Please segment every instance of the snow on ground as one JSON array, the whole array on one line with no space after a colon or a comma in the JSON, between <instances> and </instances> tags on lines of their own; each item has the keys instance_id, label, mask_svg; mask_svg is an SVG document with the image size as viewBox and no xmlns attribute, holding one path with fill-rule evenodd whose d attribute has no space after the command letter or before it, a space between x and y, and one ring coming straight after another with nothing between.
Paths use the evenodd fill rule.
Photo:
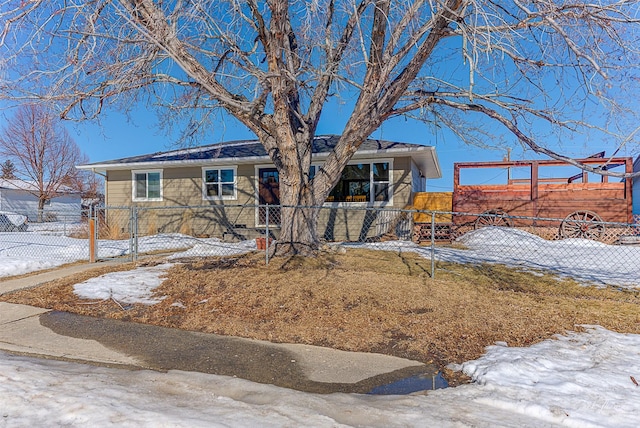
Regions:
<instances>
[{"instance_id":1,"label":"snow on ground","mask_svg":"<svg viewBox=\"0 0 640 428\"><path fill-rule=\"evenodd\" d=\"M15 232L17 233L0 233L0 277L21 274L59 266L67 263L89 259L89 244L87 239L70 238L56 233ZM145 253L162 251L185 250L174 257L188 257L194 255L230 255L244 253L257 249L254 240L245 241L238 243L224 243L215 238L195 238L180 234L160 234L138 238L138 252ZM97 258L110 258L124 256L131 254L130 241L126 240L98 240Z\"/></svg>"},{"instance_id":2,"label":"snow on ground","mask_svg":"<svg viewBox=\"0 0 640 428\"><path fill-rule=\"evenodd\" d=\"M435 246L434 253L437 260L460 263L497 263L515 267L542 270L573 278L587 285L611 285L627 288L640 288L640 246L610 245L586 239L569 239L554 241L549 241L524 231L512 228L486 227L466 233L456 241L464 245L465 249L440 246ZM419 246L409 241L390 241L390 242L348 245L374 249L416 252L426 258L431 258L431 247Z\"/></svg>"},{"instance_id":3,"label":"snow on ground","mask_svg":"<svg viewBox=\"0 0 640 428\"><path fill-rule=\"evenodd\" d=\"M45 235L70 236L75 235L81 236L82 235L86 236L88 232L88 227L87 222L75 221L39 222L29 222L27 231L30 233L35 233Z\"/></svg>"},{"instance_id":4,"label":"snow on ground","mask_svg":"<svg viewBox=\"0 0 640 428\"><path fill-rule=\"evenodd\" d=\"M137 244L139 253L148 253L152 252L173 250L178 251L185 250L178 254L184 257L195 255L228 255L255 250L255 240L245 241L238 243L224 243L217 238L196 238L186 235L175 233L169 233L150 236L139 237ZM123 256L130 254L129 240L98 240L98 256L103 258Z\"/></svg>"},{"instance_id":5,"label":"snow on ground","mask_svg":"<svg viewBox=\"0 0 640 428\"><path fill-rule=\"evenodd\" d=\"M0 277L21 274L53 267L78 260L88 259L88 240L70 238L62 236L47 235L23 232L0 233Z\"/></svg>"},{"instance_id":6,"label":"snow on ground","mask_svg":"<svg viewBox=\"0 0 640 428\"><path fill-rule=\"evenodd\" d=\"M200 239L193 247L185 251L176 253L168 257L170 260L191 257L214 256L227 256L241 254L256 250L256 244L255 240L247 240L234 243L223 242L212 238L204 240Z\"/></svg>"},{"instance_id":7,"label":"snow on ground","mask_svg":"<svg viewBox=\"0 0 640 428\"><path fill-rule=\"evenodd\" d=\"M512 228L487 227L470 232L457 239L466 249L437 246L434 253L437 260L464 263L499 263L517 267L552 271L560 275L571 277L589 284L605 284L633 288L640 287L640 246L611 245L584 239L572 239L548 241L527 232ZM0 277L39 270L78 260L88 260L88 240L47 234L30 233L0 233ZM180 234L159 234L138 238L138 252L143 253L166 251L177 251L169 259L178 259L183 257L232 255L256 250L254 239L231 244L215 238L197 238ZM376 249L414 251L427 258L431 258L431 249L405 241L392 241L381 243L350 243L345 245ZM131 253L130 240L98 240L98 258L120 257Z\"/></svg>"},{"instance_id":8,"label":"snow on ground","mask_svg":"<svg viewBox=\"0 0 640 428\"><path fill-rule=\"evenodd\" d=\"M159 303L162 299L152 298L153 290L161 284L163 280L163 276L172 264L162 264L157 266L137 268L129 271L115 272L92 278L74 286L74 293L84 299L95 299L102 300L113 299L120 303L140 303L149 305Z\"/></svg>"},{"instance_id":9,"label":"snow on ground","mask_svg":"<svg viewBox=\"0 0 640 428\"><path fill-rule=\"evenodd\" d=\"M514 348L501 344L488 347L485 356L457 367L473 378L473 384L430 392L426 395L398 396L373 396L353 394L314 395L228 377L175 371L167 373L101 368L64 362L42 360L0 353L0 427L47 426L137 426L170 427L227 426L242 427L265 426L385 426L510 426L637 427L640 423L640 335L614 333L597 326L588 326L585 332L571 332L526 348ZM471 233L463 239L466 249L436 248L438 259L466 262L501 262L523 267L554 270L565 275L574 275L587 281L615 279L623 287L640 278L640 248L624 247L624 255L617 253L619 247L579 240L547 242L520 231L489 228ZM86 242L58 236L52 242L37 233L0 234L0 276L15 274L27 268L34 270L56 263L56 255L80 253ZM111 274L77 286L75 291L91 299L113 298L125 302L142 301L152 304L151 294L168 265L125 273ZM227 244L213 240L197 240L179 235L159 236L141 239L141 249L187 248L186 252L177 255L229 254L254 250L254 243ZM416 251L428 257L431 249L398 242L366 245L372 248ZM120 251L128 251L127 241L113 246Z\"/></svg>"},{"instance_id":10,"label":"snow on ground","mask_svg":"<svg viewBox=\"0 0 640 428\"><path fill-rule=\"evenodd\" d=\"M438 257L448 261L469 261L499 263L514 266L521 266L552 271L558 274L593 283L617 285L624 287L640 287L640 246L611 245L586 239L569 239L550 241L524 231L511 228L493 228L476 229L460 237L458 241L466 246L469 250L448 251L444 249L438 252Z\"/></svg>"},{"instance_id":11,"label":"snow on ground","mask_svg":"<svg viewBox=\"0 0 640 428\"><path fill-rule=\"evenodd\" d=\"M228 377L177 371L165 373L94 367L65 362L42 360L0 353L0 427L49 426L194 427L281 427L285 426L336 427L347 426L392 427L454 426L495 427L503 426L636 427L640 422L640 389L632 380L640 378L640 336L614 333L598 327L589 327L585 333L573 333L526 348L491 346L483 358L463 364L462 369L476 380L474 384L430 392L426 395L396 396L376 396L353 394L310 394Z\"/></svg>"}]
</instances>

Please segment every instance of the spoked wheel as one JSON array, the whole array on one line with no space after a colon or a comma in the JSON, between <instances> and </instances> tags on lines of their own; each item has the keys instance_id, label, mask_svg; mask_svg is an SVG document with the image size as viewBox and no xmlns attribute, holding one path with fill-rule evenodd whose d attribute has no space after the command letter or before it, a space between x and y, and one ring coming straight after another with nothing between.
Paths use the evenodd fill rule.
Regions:
<instances>
[{"instance_id":1,"label":"spoked wheel","mask_svg":"<svg viewBox=\"0 0 640 428\"><path fill-rule=\"evenodd\" d=\"M512 227L512 223L510 219L504 211L500 210L487 210L482 213L476 220L474 224L474 228L478 229L482 227L491 226Z\"/></svg>"},{"instance_id":2,"label":"spoked wheel","mask_svg":"<svg viewBox=\"0 0 640 428\"><path fill-rule=\"evenodd\" d=\"M604 235L605 229L604 225L600 223L604 220L594 212L590 211L575 211L566 217L562 222L560 228L560 234L561 238L583 238L587 239L598 240Z\"/></svg>"}]
</instances>

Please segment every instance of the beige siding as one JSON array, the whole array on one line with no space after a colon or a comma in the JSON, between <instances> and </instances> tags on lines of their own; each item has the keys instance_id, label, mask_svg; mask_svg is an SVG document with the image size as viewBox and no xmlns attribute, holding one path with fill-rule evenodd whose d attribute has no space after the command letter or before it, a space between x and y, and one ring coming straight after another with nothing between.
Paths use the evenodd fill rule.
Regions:
<instances>
[{"instance_id":1,"label":"beige siding","mask_svg":"<svg viewBox=\"0 0 640 428\"><path fill-rule=\"evenodd\" d=\"M202 198L202 167L168 168L162 169L162 201L152 202L132 202L132 170L108 171L106 183L107 187L107 205L127 207L132 205L151 209L138 211L139 221L138 231L142 235L161 233L179 233L207 237L211 236L229 239L249 239L256 236L256 211L254 207L230 207L234 205L256 205L256 170L254 165L238 165L237 170L237 200L211 201ZM319 234L329 239L342 240L358 240L367 237L379 236L390 223L389 219L362 210L346 211L344 206L323 209L320 216ZM393 158L393 203L385 208L403 209L410 205L412 197L412 179L411 157ZM128 233L128 210L112 210L107 216L107 220L113 230Z\"/></svg>"},{"instance_id":2,"label":"beige siding","mask_svg":"<svg viewBox=\"0 0 640 428\"><path fill-rule=\"evenodd\" d=\"M132 204L131 200L132 198L132 174L130 170L119 170L117 171L108 171L106 181L106 198L107 196L106 204L110 206L128 206Z\"/></svg>"},{"instance_id":3,"label":"beige siding","mask_svg":"<svg viewBox=\"0 0 640 428\"><path fill-rule=\"evenodd\" d=\"M412 186L413 180L411 174L412 174L411 157L403 157L393 159L393 179L394 183L393 196L393 207L401 209L408 207L412 201Z\"/></svg>"},{"instance_id":4,"label":"beige siding","mask_svg":"<svg viewBox=\"0 0 640 428\"><path fill-rule=\"evenodd\" d=\"M397 210L351 210L340 207L325 207L320 211L318 232L319 236L328 241L363 241L376 240L384 236L393 240L404 233L406 239L410 236L410 226L406 226L408 220L410 224L410 216Z\"/></svg>"},{"instance_id":5,"label":"beige siding","mask_svg":"<svg viewBox=\"0 0 640 428\"><path fill-rule=\"evenodd\" d=\"M153 202L132 202L132 170L107 171L107 204L111 206L128 206L132 204L145 207L193 206L214 204L221 202L202 199L202 167L191 167L189 168L166 168L162 170L163 177L162 182L163 201ZM237 169L237 183L238 189L237 200L225 200L224 204L240 204L253 203L255 195L254 165L240 165Z\"/></svg>"}]
</instances>

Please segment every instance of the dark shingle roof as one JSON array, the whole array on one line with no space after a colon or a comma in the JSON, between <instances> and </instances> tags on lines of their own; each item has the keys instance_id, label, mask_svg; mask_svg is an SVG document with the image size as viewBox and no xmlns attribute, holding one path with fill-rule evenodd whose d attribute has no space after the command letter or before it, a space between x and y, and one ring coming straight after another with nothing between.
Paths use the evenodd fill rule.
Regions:
<instances>
[{"instance_id":1,"label":"dark shingle roof","mask_svg":"<svg viewBox=\"0 0 640 428\"><path fill-rule=\"evenodd\" d=\"M82 169L99 170L134 168L142 168L178 166L189 164L206 165L212 163L230 163L269 162L269 158L265 149L258 140L238 140L196 147L142 155L99 162L78 166ZM436 178L440 176L438 161L433 147L410 143L393 142L384 140L368 139L359 148L357 154L365 155L405 152L409 153L424 171L428 168ZM312 154L317 155L327 154L333 150L340 137L336 135L315 136L312 148Z\"/></svg>"},{"instance_id":2,"label":"dark shingle roof","mask_svg":"<svg viewBox=\"0 0 640 428\"><path fill-rule=\"evenodd\" d=\"M267 153L264 147L258 140L238 140L191 148L135 156L88 164L87 166L99 165L104 166L119 164L157 163L179 161L186 161L236 159L263 157L267 157ZM381 151L397 148L404 148L419 147L421 145L369 139L361 145L359 151ZM330 152L338 142L339 136L333 135L315 137L312 148L312 153L317 154Z\"/></svg>"}]
</instances>

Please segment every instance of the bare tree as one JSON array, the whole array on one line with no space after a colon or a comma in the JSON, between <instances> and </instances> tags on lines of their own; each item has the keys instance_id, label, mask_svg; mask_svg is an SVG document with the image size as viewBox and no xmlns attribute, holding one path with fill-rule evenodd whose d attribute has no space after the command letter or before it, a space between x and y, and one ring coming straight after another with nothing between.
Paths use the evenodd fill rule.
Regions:
<instances>
[{"instance_id":1,"label":"bare tree","mask_svg":"<svg viewBox=\"0 0 640 428\"><path fill-rule=\"evenodd\" d=\"M13 98L46 99L60 105L64 117L80 119L97 116L108 102L126 108L141 100L170 109L174 118L186 113L191 119L187 132L195 131L219 108L246 125L263 144L281 176L281 200L284 205L320 206L361 143L387 120L402 115L448 127L461 138L473 142L482 127L468 125L486 119L506 129L522 146L598 173L615 175L619 173L582 165L550 147L582 130L597 138L616 138L621 146L631 143L637 129L635 113L625 99L638 100L638 0L620 0L593 2L542 0L503 2L487 0L189 0L2 1L0 42L4 45L4 93ZM311 143L327 101L337 96L355 100L337 146L310 181ZM317 246L315 209L283 209L279 252L302 251Z\"/></svg>"},{"instance_id":2,"label":"bare tree","mask_svg":"<svg viewBox=\"0 0 640 428\"><path fill-rule=\"evenodd\" d=\"M23 180L34 185L25 185L25 189L38 198L38 219L42 222L42 215L45 204L54 197L69 190L76 190L69 187L74 185L77 179L78 172L74 166L87 160L62 124L59 117L51 111L40 105L26 105L19 108L13 117L8 120L5 127L0 132L0 153L16 165L16 174Z\"/></svg>"},{"instance_id":3,"label":"bare tree","mask_svg":"<svg viewBox=\"0 0 640 428\"><path fill-rule=\"evenodd\" d=\"M103 187L104 183L101 177L89 171L77 170L76 174L64 180L64 184L70 188L79 192L83 200L83 205L96 205L104 202L104 198ZM78 164L84 164L89 161L81 160Z\"/></svg>"}]
</instances>

